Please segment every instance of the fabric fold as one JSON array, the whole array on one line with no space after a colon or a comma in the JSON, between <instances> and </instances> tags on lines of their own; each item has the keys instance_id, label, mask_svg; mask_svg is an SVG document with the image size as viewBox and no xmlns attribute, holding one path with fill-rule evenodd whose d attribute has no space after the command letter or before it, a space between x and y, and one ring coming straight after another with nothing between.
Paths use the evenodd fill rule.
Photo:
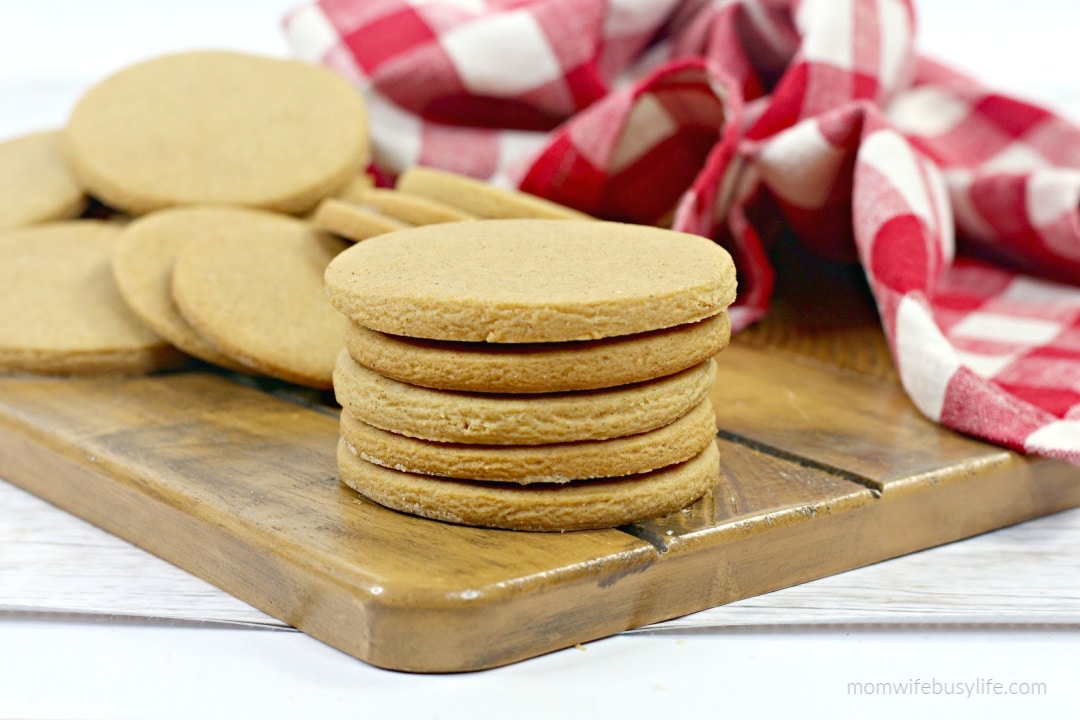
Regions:
<instances>
[{"instance_id":1,"label":"fabric fold","mask_svg":"<svg viewBox=\"0 0 1080 720\"><path fill-rule=\"evenodd\" d=\"M902 383L914 403L930 420L1013 450L1080 462L1080 128L1044 109L981 86L957 71L915 54L916 12L907 0L376 0L321 0L299 7L284 23L297 57L328 65L352 80L369 101L377 172L390 178L411 164L431 165L510 185L608 219L661 224L711 237L731 251L739 270L740 296L730 314L736 331L766 316L774 278L764 247L776 210L805 247L819 256L863 267Z\"/></svg>"}]
</instances>

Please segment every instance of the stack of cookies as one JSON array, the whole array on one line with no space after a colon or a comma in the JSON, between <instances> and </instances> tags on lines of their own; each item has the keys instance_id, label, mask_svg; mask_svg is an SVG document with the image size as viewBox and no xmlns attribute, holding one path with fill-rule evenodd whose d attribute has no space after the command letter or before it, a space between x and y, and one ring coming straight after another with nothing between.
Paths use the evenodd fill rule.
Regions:
<instances>
[{"instance_id":1,"label":"stack of cookies","mask_svg":"<svg viewBox=\"0 0 1080 720\"><path fill-rule=\"evenodd\" d=\"M363 241L334 258L325 275L328 297L350 322L334 374L334 388L342 408L338 462L341 480L364 496L396 510L455 523L523 530L554 531L611 527L678 511L710 491L719 474L714 413L708 398L715 373L714 355L726 346L731 330L726 310L735 297L735 271L728 253L708 239L657 228L596 221L509 219L451 223L406 229Z\"/></svg>"}]
</instances>

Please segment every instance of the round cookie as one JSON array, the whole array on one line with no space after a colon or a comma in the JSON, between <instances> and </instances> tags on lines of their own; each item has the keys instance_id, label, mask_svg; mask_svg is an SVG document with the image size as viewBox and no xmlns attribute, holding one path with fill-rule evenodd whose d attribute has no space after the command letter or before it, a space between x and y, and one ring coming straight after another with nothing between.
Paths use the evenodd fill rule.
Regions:
<instances>
[{"instance_id":1,"label":"round cookie","mask_svg":"<svg viewBox=\"0 0 1080 720\"><path fill-rule=\"evenodd\" d=\"M534 445L582 440L599 440L645 432L675 421L706 397L715 377L717 363L710 359L691 368L660 379L602 390L552 394L516 395L459 392L431 389L400 382L363 368L343 350L334 372L335 395L344 413L386 431L437 442L501 445Z\"/></svg>"},{"instance_id":2,"label":"round cookie","mask_svg":"<svg viewBox=\"0 0 1080 720\"><path fill-rule=\"evenodd\" d=\"M667 425L642 433L602 440L588 440L540 445L486 445L433 442L388 432L362 422L346 413L341 414L341 434L352 449L364 460L405 472L480 481L530 483L564 483L575 480L638 474L684 461L694 456L716 438L715 412L707 398L682 417Z\"/></svg>"},{"instance_id":3,"label":"round cookie","mask_svg":"<svg viewBox=\"0 0 1080 720\"><path fill-rule=\"evenodd\" d=\"M189 355L231 370L248 370L244 366L220 351L196 332L180 313L172 296L172 274L177 256L190 241L213 234L236 220L236 211L226 208L204 207L186 207L161 210L139 218L127 225L117 242L112 263L113 274L122 295L132 311L158 334Z\"/></svg>"},{"instance_id":4,"label":"round cookie","mask_svg":"<svg viewBox=\"0 0 1080 720\"><path fill-rule=\"evenodd\" d=\"M719 452L714 441L700 453L686 462L641 475L557 485L526 485L470 482L401 472L366 462L353 454L344 440L339 440L337 462L341 481L362 495L382 505L402 512L452 523L526 531L567 531L616 527L677 512L708 493L719 480Z\"/></svg>"},{"instance_id":5,"label":"round cookie","mask_svg":"<svg viewBox=\"0 0 1080 720\"><path fill-rule=\"evenodd\" d=\"M354 242L360 242L379 235L409 228L408 224L351 202L328 198L320 203L311 218L311 223L316 227Z\"/></svg>"},{"instance_id":6,"label":"round cookie","mask_svg":"<svg viewBox=\"0 0 1080 720\"><path fill-rule=\"evenodd\" d=\"M137 374L178 365L184 357L143 324L125 304L112 277L111 262L114 245L122 230L119 225L97 221L65 221L0 232L0 338L0 370L70 375L81 374Z\"/></svg>"},{"instance_id":7,"label":"round cookie","mask_svg":"<svg viewBox=\"0 0 1080 720\"><path fill-rule=\"evenodd\" d=\"M333 261L326 272L327 292L334 305L354 322L382 332L418 338L499 343L561 342L628 335L689 323L717 314L734 300L736 284L734 265L729 254L708 238L654 227L597 221L584 222L543 220L484 220L417 227L358 243Z\"/></svg>"},{"instance_id":8,"label":"round cookie","mask_svg":"<svg viewBox=\"0 0 1080 720\"><path fill-rule=\"evenodd\" d=\"M370 208L383 215L391 217L413 226L478 219L474 215L438 201L401 191L382 188L371 188L356 197L354 202Z\"/></svg>"},{"instance_id":9,"label":"round cookie","mask_svg":"<svg viewBox=\"0 0 1080 720\"><path fill-rule=\"evenodd\" d=\"M345 338L346 349L356 362L378 373L405 383L438 389L495 393L548 393L599 389L654 379L692 367L714 356L728 344L731 329L728 312L722 311L714 316L698 322L648 333L591 341L519 344L467 343L421 340L377 332L353 323L349 325Z\"/></svg>"},{"instance_id":10,"label":"round cookie","mask_svg":"<svg viewBox=\"0 0 1080 720\"><path fill-rule=\"evenodd\" d=\"M325 298L321 277L329 261L346 246L345 242L316 230L301 220L264 211L222 208L223 219L214 231L188 243L176 258L172 280L173 297L183 317L196 331L224 353L257 372L321 390L331 388L333 367L342 348L346 323Z\"/></svg>"},{"instance_id":11,"label":"round cookie","mask_svg":"<svg viewBox=\"0 0 1080 720\"><path fill-rule=\"evenodd\" d=\"M50 221L63 220L77 217L87 205L87 199L68 167L64 157L60 131L47 131L22 136L0 143L0 230Z\"/></svg>"},{"instance_id":12,"label":"round cookie","mask_svg":"<svg viewBox=\"0 0 1080 720\"><path fill-rule=\"evenodd\" d=\"M543 198L518 191L502 188L474 178L430 167L414 166L402 172L395 185L396 190L429 198L484 218L532 218L590 220L591 216Z\"/></svg>"},{"instance_id":13,"label":"round cookie","mask_svg":"<svg viewBox=\"0 0 1080 720\"><path fill-rule=\"evenodd\" d=\"M351 181L368 161L370 151L363 100L347 81L329 69L299 62L223 51L196 51L158 57L123 69L96 84L76 104L65 132L66 157L83 187L112 207L136 214L183 204L232 204L295 213L304 212Z\"/></svg>"}]
</instances>

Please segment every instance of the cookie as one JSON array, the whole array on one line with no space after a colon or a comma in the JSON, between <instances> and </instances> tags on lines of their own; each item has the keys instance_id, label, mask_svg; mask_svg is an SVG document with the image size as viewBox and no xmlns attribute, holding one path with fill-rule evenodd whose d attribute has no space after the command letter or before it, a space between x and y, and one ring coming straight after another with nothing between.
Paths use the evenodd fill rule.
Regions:
<instances>
[{"instance_id":1,"label":"cookie","mask_svg":"<svg viewBox=\"0 0 1080 720\"><path fill-rule=\"evenodd\" d=\"M334 193L333 197L343 201L357 203L368 191L374 187L374 179L363 171L351 179L341 188Z\"/></svg>"},{"instance_id":2,"label":"cookie","mask_svg":"<svg viewBox=\"0 0 1080 720\"><path fill-rule=\"evenodd\" d=\"M67 160L82 186L109 205L136 215L184 204L232 204L295 213L305 212L355 178L368 162L370 152L364 103L347 81L329 69L295 61L221 51L194 51L154 58L129 67L102 80L80 98L69 119L64 138Z\"/></svg>"},{"instance_id":3,"label":"cookie","mask_svg":"<svg viewBox=\"0 0 1080 720\"><path fill-rule=\"evenodd\" d=\"M415 226L477 219L475 215L431 199L401 191L382 188L371 188L356 196L354 202L371 209L381 214Z\"/></svg>"},{"instance_id":4,"label":"cookie","mask_svg":"<svg viewBox=\"0 0 1080 720\"><path fill-rule=\"evenodd\" d=\"M84 374L138 374L178 365L184 357L137 318L122 299L111 273L112 250L123 228L111 223L85 220L47 223L0 233L0 346L0 370L69 375Z\"/></svg>"},{"instance_id":5,"label":"cookie","mask_svg":"<svg viewBox=\"0 0 1080 720\"><path fill-rule=\"evenodd\" d=\"M715 442L710 442L702 452L686 462L640 475L556 485L538 484L527 485L473 482L406 473L369 463L354 455L343 438L338 444L337 461L342 482L376 503L403 512L452 523L526 531L563 531L608 528L662 516L681 510L708 493L719 480L719 454Z\"/></svg>"},{"instance_id":6,"label":"cookie","mask_svg":"<svg viewBox=\"0 0 1080 720\"><path fill-rule=\"evenodd\" d=\"M384 234L409 228L409 225L401 221L379 213L357 204L332 198L321 201L311 218L311 223L318 228L353 242L358 242Z\"/></svg>"},{"instance_id":7,"label":"cookie","mask_svg":"<svg viewBox=\"0 0 1080 720\"><path fill-rule=\"evenodd\" d=\"M336 308L356 323L381 332L417 338L494 343L566 342L636 334L698 321L723 311L735 298L736 280L731 256L717 244L704 237L652 227L600 221L581 222L546 220L485 220L418 227L367 240L342 253L326 270L327 293Z\"/></svg>"},{"instance_id":8,"label":"cookie","mask_svg":"<svg viewBox=\"0 0 1080 720\"><path fill-rule=\"evenodd\" d=\"M513 395L436 390L399 382L362 367L343 350L333 374L336 397L344 412L366 423L393 433L439 442L499 445L534 445L582 440L599 440L645 432L675 421L705 398L714 380L717 364L711 359L688 369L659 379L604 390L549 394Z\"/></svg>"},{"instance_id":9,"label":"cookie","mask_svg":"<svg viewBox=\"0 0 1080 720\"><path fill-rule=\"evenodd\" d=\"M428 198L460 209L482 218L532 218L588 220L591 216L548 200L519 191L502 188L474 178L430 167L416 166L407 169L400 174L395 186L399 191Z\"/></svg>"},{"instance_id":10,"label":"cookie","mask_svg":"<svg viewBox=\"0 0 1080 720\"><path fill-rule=\"evenodd\" d=\"M0 230L51 221L70 219L78 216L86 206L87 198L71 173L64 158L60 131L46 131L22 136L0 143Z\"/></svg>"},{"instance_id":11,"label":"cookie","mask_svg":"<svg viewBox=\"0 0 1080 720\"><path fill-rule=\"evenodd\" d=\"M539 445L487 445L433 442L388 432L367 424L343 412L341 418L341 435L358 455L367 461L406 472L480 481L531 483L563 483L574 480L637 474L684 461L700 452L716 435L715 413L709 400L705 399L683 416L664 426L642 433L602 440L587 440Z\"/></svg>"},{"instance_id":12,"label":"cookie","mask_svg":"<svg viewBox=\"0 0 1080 720\"><path fill-rule=\"evenodd\" d=\"M548 393L599 389L649 380L684 370L711 358L728 344L731 327L727 312L723 311L705 320L649 333L592 341L515 344L473 343L421 340L377 332L354 323L349 325L345 335L345 343L349 353L357 362L376 372L403 382L437 389L497 393Z\"/></svg>"},{"instance_id":13,"label":"cookie","mask_svg":"<svg viewBox=\"0 0 1080 720\"><path fill-rule=\"evenodd\" d=\"M331 259L347 245L344 241L318 231L305 222L288 216L262 211L234 208L221 208L221 220L211 232L189 242L176 257L172 279L172 295L184 319L202 336L219 350L254 371L294 383L320 389L331 388L334 363L342 348L346 323L324 297L321 277Z\"/></svg>"},{"instance_id":14,"label":"cookie","mask_svg":"<svg viewBox=\"0 0 1080 720\"><path fill-rule=\"evenodd\" d=\"M231 370L244 370L248 369L220 351L196 332L180 313L172 296L172 273L176 258L189 242L208 235L214 235L236 219L236 213L229 208L187 207L161 210L142 217L126 225L117 242L112 263L113 274L124 300L140 319L170 343L191 356Z\"/></svg>"}]
</instances>

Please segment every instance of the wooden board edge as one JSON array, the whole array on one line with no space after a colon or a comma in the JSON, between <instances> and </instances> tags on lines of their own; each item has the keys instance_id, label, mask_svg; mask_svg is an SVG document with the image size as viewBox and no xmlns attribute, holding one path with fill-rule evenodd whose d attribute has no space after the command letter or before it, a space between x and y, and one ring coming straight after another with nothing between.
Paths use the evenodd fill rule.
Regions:
<instances>
[{"instance_id":1,"label":"wooden board edge","mask_svg":"<svg viewBox=\"0 0 1080 720\"><path fill-rule=\"evenodd\" d=\"M529 596L529 587L472 588L466 584L449 593L444 582L416 588L395 588L385 594L351 581L330 569L311 566L293 553L274 555L237 539L212 513L187 513L142 478L129 477L73 440L65 442L0 413L0 476L36 496L191 573L317 639L369 664L389 669L419 672L459 672L503 665L621 631L626 626L606 610L619 600L598 600L593 611L582 611L581 597L618 593L618 578L640 572L658 556L653 545L636 540L635 552L601 557L587 567L553 568L541 578L543 590L529 601L536 611L524 624L522 599ZM168 536L158 532L161 527L174 528ZM176 544L177 535L183 538L183 553ZM614 528L607 533L630 538Z\"/></svg>"},{"instance_id":2,"label":"wooden board edge","mask_svg":"<svg viewBox=\"0 0 1080 720\"><path fill-rule=\"evenodd\" d=\"M156 538L154 528L164 522L182 527L185 537L200 548L230 557L227 573L216 563L184 568L322 641L368 663L385 668L418 672L461 672L496 667L652 623L909 553L1080 504L1080 487L1073 467L1052 461L1033 461L1009 454L1008 460L960 469L931 483L917 483L899 492L841 505L824 526L816 518L792 518L762 533L742 538L731 532L695 533L675 538L619 569L597 567L550 584L523 606L513 591L499 596L463 593L434 604L391 605L342 586L342 580L283 557L268 567L265 558L204 517L192 517L154 495L151 489L119 481L114 472L72 440L65 444L41 430L0 414L0 474L32 493L173 563L172 539ZM284 605L267 604L244 589L268 581L283 587ZM117 521L118 514L138 517L139 538ZM912 519L920 512L929 518L912 531Z\"/></svg>"},{"instance_id":3,"label":"wooden board edge","mask_svg":"<svg viewBox=\"0 0 1080 720\"><path fill-rule=\"evenodd\" d=\"M706 547L718 543L715 528L672 538L660 561L642 579L642 592L658 589L644 604L656 609L647 614L659 614L658 608L685 608L685 613L669 613L665 619L796 585L939 546L1080 506L1080 488L1075 467L1059 461L1027 458L1010 453L1008 461L986 464L979 473L962 468L932 484L922 483L893 494L873 493L873 501L849 503L823 526L815 520L786 524L743 541L743 553L731 537L723 553L709 552ZM678 591L670 590L678 578Z\"/></svg>"}]
</instances>

